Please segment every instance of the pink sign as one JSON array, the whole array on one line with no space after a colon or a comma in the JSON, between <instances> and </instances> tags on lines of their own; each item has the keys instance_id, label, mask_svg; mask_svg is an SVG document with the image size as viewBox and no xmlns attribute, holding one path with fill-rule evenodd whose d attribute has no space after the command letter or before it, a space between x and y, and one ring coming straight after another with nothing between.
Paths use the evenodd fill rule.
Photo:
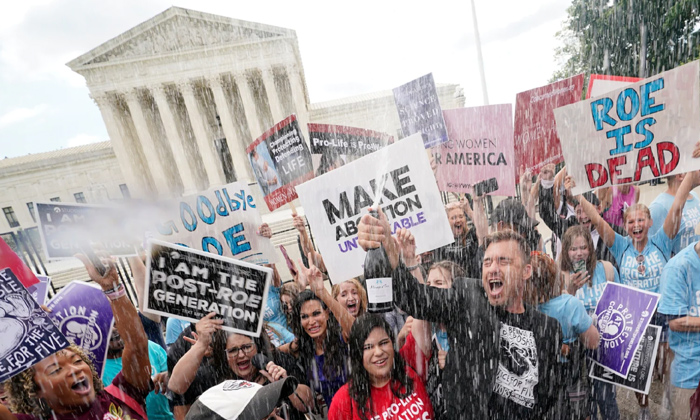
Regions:
<instances>
[{"instance_id":1,"label":"pink sign","mask_svg":"<svg viewBox=\"0 0 700 420\"><path fill-rule=\"evenodd\" d=\"M502 104L477 107L446 110L443 113L448 135L448 141L431 149L437 165L436 177L440 191L446 191L472 193L473 184L495 177L498 182L498 189L492 195L510 196L515 195L514 153L513 140L512 109L511 104Z\"/></svg>"},{"instance_id":2,"label":"pink sign","mask_svg":"<svg viewBox=\"0 0 700 420\"><path fill-rule=\"evenodd\" d=\"M562 151L553 113L553 109L577 102L581 99L585 75L581 74L576 76L534 89L519 93L516 97L514 133L515 143L516 169L517 179L526 169L538 174L542 166L563 161Z\"/></svg>"}]
</instances>

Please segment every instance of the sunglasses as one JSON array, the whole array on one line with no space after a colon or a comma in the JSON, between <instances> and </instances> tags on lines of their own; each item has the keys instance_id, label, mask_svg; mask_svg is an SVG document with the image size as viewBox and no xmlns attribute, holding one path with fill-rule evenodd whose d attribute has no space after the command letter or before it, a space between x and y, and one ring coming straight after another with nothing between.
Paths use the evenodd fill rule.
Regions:
<instances>
[{"instance_id":1,"label":"sunglasses","mask_svg":"<svg viewBox=\"0 0 700 420\"><path fill-rule=\"evenodd\" d=\"M638 264L637 270L639 274L644 275L646 270L645 266L644 265L645 258L643 254L642 256L641 254L636 257L636 260Z\"/></svg>"}]
</instances>

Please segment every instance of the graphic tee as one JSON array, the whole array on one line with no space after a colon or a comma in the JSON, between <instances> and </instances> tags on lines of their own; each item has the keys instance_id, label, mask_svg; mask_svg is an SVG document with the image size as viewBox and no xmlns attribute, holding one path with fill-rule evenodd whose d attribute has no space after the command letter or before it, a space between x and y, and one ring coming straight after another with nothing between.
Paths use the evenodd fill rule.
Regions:
<instances>
[{"instance_id":1,"label":"graphic tee","mask_svg":"<svg viewBox=\"0 0 700 420\"><path fill-rule=\"evenodd\" d=\"M380 388L372 387L370 400L372 404L371 419L420 420L434 420L433 409L422 381L410 367L406 367L407 374L413 381L413 392L401 400L391 392L390 383ZM360 420L359 409L356 402L349 395L349 384L345 384L335 395L328 411L328 420ZM402 387L401 391L406 390Z\"/></svg>"},{"instance_id":2,"label":"graphic tee","mask_svg":"<svg viewBox=\"0 0 700 420\"><path fill-rule=\"evenodd\" d=\"M281 307L280 294L280 287L269 286L265 310L263 315L265 320L273 327L276 333L279 343L277 346L290 342L294 339L294 335L288 328L287 319Z\"/></svg>"},{"instance_id":3,"label":"graphic tee","mask_svg":"<svg viewBox=\"0 0 700 420\"><path fill-rule=\"evenodd\" d=\"M681 222L679 230L676 236L673 240L673 254L677 254L691 243L700 240L700 236L696 235L695 228L700 222L700 199L695 192L691 192L683 208ZM650 204L649 209L653 220L653 224L649 231L649 235L654 234L662 229L665 219L671 208L675 197L667 193L662 193Z\"/></svg>"},{"instance_id":4,"label":"graphic tee","mask_svg":"<svg viewBox=\"0 0 700 420\"><path fill-rule=\"evenodd\" d=\"M496 310L501 321L499 362L494 387L489 403L490 410L494 418L529 418L536 403L535 387L539 381L539 365L536 342L536 328L527 312L520 314L513 314L500 310Z\"/></svg>"},{"instance_id":5,"label":"graphic tee","mask_svg":"<svg viewBox=\"0 0 700 420\"><path fill-rule=\"evenodd\" d=\"M658 312L668 315L678 317L690 316L695 317L700 316L700 258L695 250L696 243L692 243L669 261L664 270L662 275L661 298L659 303ZM671 382L676 388L695 389L700 381L700 332L678 332L670 330L669 344L675 355L671 365Z\"/></svg>"},{"instance_id":6,"label":"graphic tee","mask_svg":"<svg viewBox=\"0 0 700 420\"><path fill-rule=\"evenodd\" d=\"M592 324L592 319L588 314L582 302L575 297L568 294L563 294L537 306L538 310L547 315L558 320L561 326L563 334L563 341L566 345L577 340L580 334L586 331Z\"/></svg>"},{"instance_id":7,"label":"graphic tee","mask_svg":"<svg viewBox=\"0 0 700 420\"><path fill-rule=\"evenodd\" d=\"M582 301L586 310L589 315L594 313L598 301L601 297L607 283L604 265L601 261L597 261L596 267L591 279L592 287L587 283L577 290L575 296ZM617 270L613 270L614 274L614 281L619 283L620 281L619 275Z\"/></svg>"},{"instance_id":8,"label":"graphic tee","mask_svg":"<svg viewBox=\"0 0 700 420\"><path fill-rule=\"evenodd\" d=\"M67 414L59 414L53 413L52 420L147 420L129 408L129 405L105 391L100 391L96 396L95 400L88 406L83 409ZM111 383L119 388L144 408L146 393L139 391L125 380L120 372ZM40 420L39 418L29 414L15 414L18 420Z\"/></svg>"},{"instance_id":9,"label":"graphic tee","mask_svg":"<svg viewBox=\"0 0 700 420\"><path fill-rule=\"evenodd\" d=\"M616 233L614 244L610 249L619 265L621 283L642 290L658 293L659 289L662 270L670 258L673 244L662 228L653 235L650 234L644 250L640 254L633 245L631 238L622 236Z\"/></svg>"},{"instance_id":10,"label":"graphic tee","mask_svg":"<svg viewBox=\"0 0 700 420\"><path fill-rule=\"evenodd\" d=\"M146 412L150 420L172 420L173 416L170 410L167 397L163 394L156 394L153 390L146 396ZM167 372L167 355L164 349L154 342L150 341L148 343L149 360L151 367L151 376L163 372ZM112 381L122 370L122 358L106 359L103 372L102 381L105 387L109 385Z\"/></svg>"}]
</instances>

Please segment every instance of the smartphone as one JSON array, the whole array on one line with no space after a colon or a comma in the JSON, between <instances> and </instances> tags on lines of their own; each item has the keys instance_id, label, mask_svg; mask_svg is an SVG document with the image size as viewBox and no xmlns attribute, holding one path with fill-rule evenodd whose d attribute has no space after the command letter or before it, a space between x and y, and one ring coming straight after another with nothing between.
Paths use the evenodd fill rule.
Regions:
<instances>
[{"instance_id":1,"label":"smartphone","mask_svg":"<svg viewBox=\"0 0 700 420\"><path fill-rule=\"evenodd\" d=\"M586 268L586 260L582 260L584 259L580 260L579 260L573 263L573 273L577 273L585 270Z\"/></svg>"},{"instance_id":2,"label":"smartphone","mask_svg":"<svg viewBox=\"0 0 700 420\"><path fill-rule=\"evenodd\" d=\"M499 186L498 187L498 182L496 178L491 178L486 180L485 180L478 183L474 184L473 188L473 192L475 196L483 196L487 194L492 193L498 190Z\"/></svg>"},{"instance_id":3,"label":"smartphone","mask_svg":"<svg viewBox=\"0 0 700 420\"><path fill-rule=\"evenodd\" d=\"M288 268L290 272L293 276L297 276L297 270L293 267L295 267L286 250L284 246L285 245L279 245L280 250L282 253L285 259Z\"/></svg>"}]
</instances>

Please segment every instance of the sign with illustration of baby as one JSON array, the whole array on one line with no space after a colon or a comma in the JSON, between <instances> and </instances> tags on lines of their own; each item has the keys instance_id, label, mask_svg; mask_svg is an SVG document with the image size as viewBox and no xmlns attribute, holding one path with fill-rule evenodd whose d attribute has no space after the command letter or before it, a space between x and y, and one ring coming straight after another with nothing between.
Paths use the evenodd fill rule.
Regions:
<instances>
[{"instance_id":1,"label":"sign with illustration of baby","mask_svg":"<svg viewBox=\"0 0 700 420\"><path fill-rule=\"evenodd\" d=\"M37 363L46 357L66 347L70 344L66 338L51 321L47 313L42 310L12 271L8 267L0 270L0 383L1 383Z\"/></svg>"},{"instance_id":2,"label":"sign with illustration of baby","mask_svg":"<svg viewBox=\"0 0 700 420\"><path fill-rule=\"evenodd\" d=\"M291 115L265 132L252 143L246 149L256 180L263 193L265 202L271 212L298 197L294 187L314 177L312 158L295 115Z\"/></svg>"}]
</instances>

